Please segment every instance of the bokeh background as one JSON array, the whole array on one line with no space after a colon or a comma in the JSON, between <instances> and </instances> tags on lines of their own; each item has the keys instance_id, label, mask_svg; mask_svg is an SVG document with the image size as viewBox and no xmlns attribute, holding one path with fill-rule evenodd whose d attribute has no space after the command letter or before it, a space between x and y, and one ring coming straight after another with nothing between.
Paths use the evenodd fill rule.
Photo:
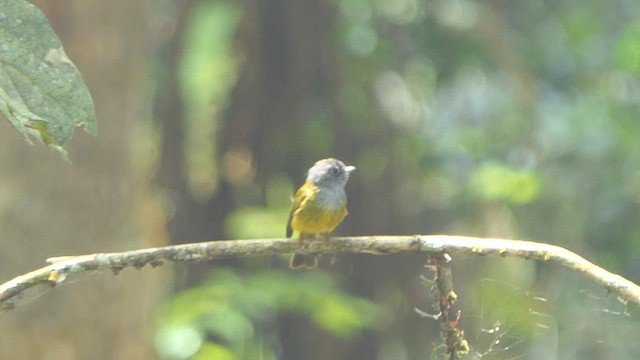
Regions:
<instances>
[{"instance_id":1,"label":"bokeh background","mask_svg":"<svg viewBox=\"0 0 640 360\"><path fill-rule=\"evenodd\" d=\"M437 0L234 0L127 1L39 0L33 2L42 9L84 77L95 101L100 132L95 138L78 131L68 146L72 165L41 146L28 146L6 121L0 121L0 233L0 274L2 282L41 266L47 257L133 249L218 239L283 237L290 199L310 164L332 155L358 167L347 186L350 213L336 235L450 234L525 239L561 245L636 282L640 281L640 77L640 2L624 0L507 1ZM91 276L51 291L24 298L15 310L0 315L1 359L432 359L442 353L438 322L414 311L435 312L424 255L402 254L387 256L356 255L325 258L320 271L288 271L285 257L235 259ZM454 277L461 325L473 349L468 358L507 359L631 359L640 357L638 311L566 269L553 265L515 259L454 257Z\"/></svg>"}]
</instances>

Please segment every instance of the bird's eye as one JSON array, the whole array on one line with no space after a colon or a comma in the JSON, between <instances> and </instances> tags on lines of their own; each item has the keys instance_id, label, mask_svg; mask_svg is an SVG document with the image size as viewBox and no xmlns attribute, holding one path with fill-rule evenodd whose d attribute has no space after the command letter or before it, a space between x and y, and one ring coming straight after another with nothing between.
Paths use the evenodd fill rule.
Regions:
<instances>
[{"instance_id":1,"label":"bird's eye","mask_svg":"<svg viewBox=\"0 0 640 360\"><path fill-rule=\"evenodd\" d=\"M339 173L339 168L335 167L331 167L329 170L329 173L332 175L338 175Z\"/></svg>"}]
</instances>

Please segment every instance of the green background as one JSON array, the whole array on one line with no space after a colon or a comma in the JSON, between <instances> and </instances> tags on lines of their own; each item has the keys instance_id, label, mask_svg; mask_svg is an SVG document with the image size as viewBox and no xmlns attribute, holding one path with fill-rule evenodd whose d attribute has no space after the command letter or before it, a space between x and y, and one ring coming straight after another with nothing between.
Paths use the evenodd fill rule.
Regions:
<instances>
[{"instance_id":1,"label":"green background","mask_svg":"<svg viewBox=\"0 0 640 360\"><path fill-rule=\"evenodd\" d=\"M37 1L86 81L95 103L100 133L97 139L77 132L67 146L73 166L40 147L29 147L4 121L1 134L6 150L0 157L0 221L3 247L0 274L4 280L35 268L47 257L219 239L284 237L289 202L309 166L322 157L336 157L358 168L347 185L350 213L336 235L450 234L532 240L563 246L632 281L640 281L640 224L637 220L640 197L640 3L628 1L337 0L333 1L219 0L88 3L70 0L61 2ZM436 359L442 352L438 322L418 315L414 309L435 313L425 257L414 253L384 256L360 255L325 257L320 271L287 271L286 257L234 259L92 278L26 300L5 317L0 344L10 359L49 358L276 359ZM472 349L469 358L506 359L630 359L639 357L637 307L623 304L582 277L556 265L516 259L455 256L452 267L463 329Z\"/></svg>"}]
</instances>

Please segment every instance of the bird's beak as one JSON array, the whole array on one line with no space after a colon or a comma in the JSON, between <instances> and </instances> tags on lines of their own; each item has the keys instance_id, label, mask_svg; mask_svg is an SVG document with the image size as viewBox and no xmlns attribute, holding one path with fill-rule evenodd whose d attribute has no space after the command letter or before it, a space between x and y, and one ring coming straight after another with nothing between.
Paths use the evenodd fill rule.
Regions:
<instances>
[{"instance_id":1,"label":"bird's beak","mask_svg":"<svg viewBox=\"0 0 640 360\"><path fill-rule=\"evenodd\" d=\"M344 171L347 173L349 173L357 169L355 168L357 167L351 166L345 166Z\"/></svg>"}]
</instances>

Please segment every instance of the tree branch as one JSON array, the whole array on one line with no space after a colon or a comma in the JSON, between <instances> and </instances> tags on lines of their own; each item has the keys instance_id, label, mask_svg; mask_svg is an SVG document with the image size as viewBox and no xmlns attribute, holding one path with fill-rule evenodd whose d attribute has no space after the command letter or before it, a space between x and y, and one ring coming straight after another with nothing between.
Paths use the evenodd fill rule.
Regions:
<instances>
[{"instance_id":1,"label":"tree branch","mask_svg":"<svg viewBox=\"0 0 640 360\"><path fill-rule=\"evenodd\" d=\"M416 235L412 236L378 236L333 238L328 241L302 242L290 239L276 239L217 241L145 249L116 253L107 253L56 258L49 259L50 265L18 277L0 285L0 308L4 310L13 308L13 299L28 289L44 284L52 287L78 274L90 271L111 270L116 273L127 267L141 268L148 264L154 267L159 266L166 262L201 261L227 257L276 255L296 252L319 253L365 253L381 255L390 253L413 252L429 254L466 254L524 258L557 263L583 274L589 279L615 294L623 302L630 302L640 305L640 287L620 276L609 272L601 268L570 251L554 245L526 241L439 235Z\"/></svg>"}]
</instances>

